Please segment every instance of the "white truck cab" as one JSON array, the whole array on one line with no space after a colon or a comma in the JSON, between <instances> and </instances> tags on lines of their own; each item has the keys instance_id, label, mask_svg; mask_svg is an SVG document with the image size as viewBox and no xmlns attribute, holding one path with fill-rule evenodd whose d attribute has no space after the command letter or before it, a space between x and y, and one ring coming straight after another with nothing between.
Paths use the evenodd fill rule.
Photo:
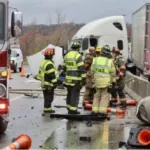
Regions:
<instances>
[{"instance_id":1,"label":"white truck cab","mask_svg":"<svg viewBox=\"0 0 150 150\"><path fill-rule=\"evenodd\" d=\"M91 46L95 46L100 45L98 46L103 46L107 44L109 45L111 49L114 47L116 47L120 49L121 50L124 57L126 60L128 57L128 40L126 24L125 20L123 16L110 16L112 17L108 17L96 20L89 23L83 26L73 37L70 43L69 48L70 50L70 46L73 42L77 41L80 42L82 46L81 47L80 51L83 55L83 56L88 52L88 48Z\"/></svg>"}]
</instances>

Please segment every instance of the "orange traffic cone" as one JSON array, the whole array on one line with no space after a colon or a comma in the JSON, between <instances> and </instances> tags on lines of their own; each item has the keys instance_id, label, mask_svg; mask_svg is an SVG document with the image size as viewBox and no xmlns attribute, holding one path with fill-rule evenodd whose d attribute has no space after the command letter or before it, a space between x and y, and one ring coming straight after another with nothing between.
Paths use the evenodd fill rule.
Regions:
<instances>
[{"instance_id":1,"label":"orange traffic cone","mask_svg":"<svg viewBox=\"0 0 150 150\"><path fill-rule=\"evenodd\" d=\"M86 103L84 106L84 110L92 110L92 104Z\"/></svg>"},{"instance_id":2,"label":"orange traffic cone","mask_svg":"<svg viewBox=\"0 0 150 150\"><path fill-rule=\"evenodd\" d=\"M23 65L22 64L21 75L19 76L24 77L25 77L25 73Z\"/></svg>"},{"instance_id":3,"label":"orange traffic cone","mask_svg":"<svg viewBox=\"0 0 150 150\"><path fill-rule=\"evenodd\" d=\"M9 80L13 79L12 76L11 70L9 68L8 70L8 74Z\"/></svg>"},{"instance_id":4,"label":"orange traffic cone","mask_svg":"<svg viewBox=\"0 0 150 150\"><path fill-rule=\"evenodd\" d=\"M127 101L126 104L126 105L131 106L136 106L136 100L132 99L134 100ZM122 104L119 102L115 104L117 105L115 106L120 106Z\"/></svg>"},{"instance_id":5,"label":"orange traffic cone","mask_svg":"<svg viewBox=\"0 0 150 150\"><path fill-rule=\"evenodd\" d=\"M88 101L87 100L83 100L82 104L84 107L87 102L88 104Z\"/></svg>"},{"instance_id":6,"label":"orange traffic cone","mask_svg":"<svg viewBox=\"0 0 150 150\"><path fill-rule=\"evenodd\" d=\"M118 114L124 114L126 111L119 109L109 108L108 107L107 112L110 112Z\"/></svg>"},{"instance_id":7,"label":"orange traffic cone","mask_svg":"<svg viewBox=\"0 0 150 150\"><path fill-rule=\"evenodd\" d=\"M17 138L15 142L2 149L3 150L14 150L25 149L29 149L31 146L32 142L31 138L27 135L21 134L23 135L21 135Z\"/></svg>"},{"instance_id":8,"label":"orange traffic cone","mask_svg":"<svg viewBox=\"0 0 150 150\"><path fill-rule=\"evenodd\" d=\"M92 104L93 101L91 100L83 100L82 105L85 106L85 104Z\"/></svg>"},{"instance_id":9,"label":"orange traffic cone","mask_svg":"<svg viewBox=\"0 0 150 150\"><path fill-rule=\"evenodd\" d=\"M150 130L144 129L140 131L138 135L138 139L137 137L139 143L144 146L146 146L150 145Z\"/></svg>"},{"instance_id":10,"label":"orange traffic cone","mask_svg":"<svg viewBox=\"0 0 150 150\"><path fill-rule=\"evenodd\" d=\"M124 114L126 111L120 109L108 108L107 111L108 112L116 113L117 114ZM92 110L92 104L85 104L85 105L84 109L87 110Z\"/></svg>"}]
</instances>

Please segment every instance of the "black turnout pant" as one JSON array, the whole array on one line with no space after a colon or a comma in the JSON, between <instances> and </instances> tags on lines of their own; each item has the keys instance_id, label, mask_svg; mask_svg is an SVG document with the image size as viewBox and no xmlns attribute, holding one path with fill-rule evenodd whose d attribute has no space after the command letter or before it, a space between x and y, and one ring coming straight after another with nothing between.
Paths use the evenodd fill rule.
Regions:
<instances>
[{"instance_id":1,"label":"black turnout pant","mask_svg":"<svg viewBox=\"0 0 150 150\"><path fill-rule=\"evenodd\" d=\"M53 102L54 96L54 89L50 89L50 90L47 89L43 91L44 99L44 108L51 108L51 103Z\"/></svg>"},{"instance_id":2,"label":"black turnout pant","mask_svg":"<svg viewBox=\"0 0 150 150\"><path fill-rule=\"evenodd\" d=\"M73 111L77 111L79 101L80 95L80 83L78 83L74 86L68 86L67 89L67 100L66 101L68 110Z\"/></svg>"}]
</instances>

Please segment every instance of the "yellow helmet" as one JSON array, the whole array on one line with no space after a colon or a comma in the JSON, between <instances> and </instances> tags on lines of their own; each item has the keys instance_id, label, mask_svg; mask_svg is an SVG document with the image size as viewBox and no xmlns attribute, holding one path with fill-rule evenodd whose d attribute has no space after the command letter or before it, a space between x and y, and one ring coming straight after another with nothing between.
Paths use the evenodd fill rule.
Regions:
<instances>
[{"instance_id":1,"label":"yellow helmet","mask_svg":"<svg viewBox=\"0 0 150 150\"><path fill-rule=\"evenodd\" d=\"M96 48L96 52L101 52L102 46L97 46Z\"/></svg>"}]
</instances>

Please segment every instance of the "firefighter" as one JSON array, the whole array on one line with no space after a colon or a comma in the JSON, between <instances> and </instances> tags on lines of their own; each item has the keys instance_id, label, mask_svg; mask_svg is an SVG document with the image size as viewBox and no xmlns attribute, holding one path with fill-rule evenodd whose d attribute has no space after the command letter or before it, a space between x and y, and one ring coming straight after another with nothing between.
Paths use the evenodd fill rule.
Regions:
<instances>
[{"instance_id":1,"label":"firefighter","mask_svg":"<svg viewBox=\"0 0 150 150\"><path fill-rule=\"evenodd\" d=\"M93 61L91 68L92 74L94 78L96 90L96 95L95 93L92 107L92 114L96 115L99 114L103 114L107 113L107 108L109 104L110 98L110 94L108 90L109 86L112 84L114 85L116 81L116 73L114 65L113 60L108 58L108 54L109 56L111 52L110 49L111 48L107 45L103 47L101 51L101 56L99 57L94 58Z\"/></svg>"},{"instance_id":2,"label":"firefighter","mask_svg":"<svg viewBox=\"0 0 150 150\"><path fill-rule=\"evenodd\" d=\"M117 95L118 93L119 97L121 103L121 107L122 109L126 109L126 99L124 91L125 84L125 80L126 68L125 63L123 59L122 54L121 54L119 49L114 47L112 51L112 57L113 57L116 70L117 82L117 86L118 88L113 90L112 95L111 101L110 104L112 106L117 106L115 105L117 101Z\"/></svg>"},{"instance_id":3,"label":"firefighter","mask_svg":"<svg viewBox=\"0 0 150 150\"><path fill-rule=\"evenodd\" d=\"M86 81L85 90L83 98L83 101L87 101L92 102L93 100L94 95L95 91L95 88L93 88L93 81L91 73L91 68L92 62L94 57L90 55L87 55L85 58L84 63L86 74Z\"/></svg>"},{"instance_id":4,"label":"firefighter","mask_svg":"<svg viewBox=\"0 0 150 150\"><path fill-rule=\"evenodd\" d=\"M86 54L85 57L89 55L93 57L97 56L95 54L95 47L89 47L89 53Z\"/></svg>"},{"instance_id":5,"label":"firefighter","mask_svg":"<svg viewBox=\"0 0 150 150\"><path fill-rule=\"evenodd\" d=\"M100 56L102 47L101 46L97 46L96 49L95 53L96 51L96 57L99 57Z\"/></svg>"},{"instance_id":6,"label":"firefighter","mask_svg":"<svg viewBox=\"0 0 150 150\"><path fill-rule=\"evenodd\" d=\"M67 98L66 103L68 111L68 114L80 114L80 112L78 112L78 106L80 93L80 89L81 89L84 84L85 86L86 80L86 76L84 68L84 62L83 62L81 54L79 52L80 46L81 48L80 43L76 42L74 42L71 46L71 50L65 55L64 60L64 67L66 70L66 75L65 79L64 84L67 88Z\"/></svg>"},{"instance_id":7,"label":"firefighter","mask_svg":"<svg viewBox=\"0 0 150 150\"><path fill-rule=\"evenodd\" d=\"M43 60L42 61L40 66L38 75L35 77L36 79L41 81L41 86L43 90L44 100L44 112L42 113L55 113L55 109L54 111L51 106L54 98L54 90L57 86L57 71L52 59L54 55L54 49L48 48L44 51L44 53L45 59Z\"/></svg>"}]
</instances>

